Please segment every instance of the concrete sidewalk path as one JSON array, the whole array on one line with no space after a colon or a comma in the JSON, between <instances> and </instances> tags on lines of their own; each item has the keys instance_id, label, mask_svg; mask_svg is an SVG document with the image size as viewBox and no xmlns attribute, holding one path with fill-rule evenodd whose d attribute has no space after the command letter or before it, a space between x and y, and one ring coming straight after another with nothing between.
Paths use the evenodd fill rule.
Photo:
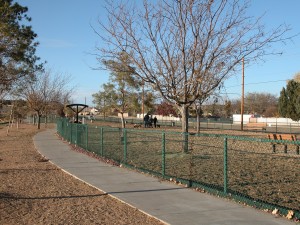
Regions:
<instances>
[{"instance_id":1,"label":"concrete sidewalk path","mask_svg":"<svg viewBox=\"0 0 300 225\"><path fill-rule=\"evenodd\" d=\"M168 182L161 182L156 178L138 173L127 169L106 164L98 160L81 153L73 151L68 144L60 140L53 129L38 133L34 138L35 148L53 163L65 171L101 190L167 223L174 225L197 225L281 225L296 224L283 218L277 218L270 214L245 206L235 203L229 200L220 198L204 193L200 193L190 189L178 186Z\"/></svg>"}]
</instances>

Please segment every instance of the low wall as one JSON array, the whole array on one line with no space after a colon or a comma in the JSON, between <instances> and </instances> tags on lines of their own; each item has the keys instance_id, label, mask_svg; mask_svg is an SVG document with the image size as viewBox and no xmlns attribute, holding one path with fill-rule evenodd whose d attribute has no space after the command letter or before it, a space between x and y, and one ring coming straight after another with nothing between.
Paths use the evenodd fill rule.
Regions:
<instances>
[{"instance_id":1,"label":"low wall","mask_svg":"<svg viewBox=\"0 0 300 225\"><path fill-rule=\"evenodd\" d=\"M283 125L300 126L300 122L298 121L293 121L292 119L288 118L251 118L250 120L251 122L262 123L266 123L268 126Z\"/></svg>"},{"instance_id":2,"label":"low wall","mask_svg":"<svg viewBox=\"0 0 300 225\"><path fill-rule=\"evenodd\" d=\"M259 117L255 118L254 115L250 114L244 114L243 117L243 122L244 124L251 123L266 123L268 127L269 126L283 125L292 126L300 126L300 121L293 121L292 119L288 118L281 118L271 117L267 118L263 117ZM236 124L240 124L241 122L241 115L239 114L234 114L233 117L233 123Z\"/></svg>"}]
</instances>

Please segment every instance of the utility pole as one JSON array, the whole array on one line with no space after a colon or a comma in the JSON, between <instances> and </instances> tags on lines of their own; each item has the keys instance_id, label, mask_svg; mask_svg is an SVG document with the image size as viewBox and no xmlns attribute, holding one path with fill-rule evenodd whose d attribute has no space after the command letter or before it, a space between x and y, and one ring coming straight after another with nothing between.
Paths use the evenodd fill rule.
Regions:
<instances>
[{"instance_id":1,"label":"utility pole","mask_svg":"<svg viewBox=\"0 0 300 225\"><path fill-rule=\"evenodd\" d=\"M243 122L244 106L244 58L242 58L242 88L241 103L241 131L243 131Z\"/></svg>"},{"instance_id":2,"label":"utility pole","mask_svg":"<svg viewBox=\"0 0 300 225\"><path fill-rule=\"evenodd\" d=\"M142 83L142 119L144 116L144 85L145 85L143 80Z\"/></svg>"}]
</instances>

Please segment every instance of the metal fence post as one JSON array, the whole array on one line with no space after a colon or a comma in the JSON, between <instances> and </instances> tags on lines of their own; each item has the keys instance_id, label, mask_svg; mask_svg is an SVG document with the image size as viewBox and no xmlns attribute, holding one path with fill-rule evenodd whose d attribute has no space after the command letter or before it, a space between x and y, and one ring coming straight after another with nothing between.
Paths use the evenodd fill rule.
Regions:
<instances>
[{"instance_id":1,"label":"metal fence post","mask_svg":"<svg viewBox=\"0 0 300 225\"><path fill-rule=\"evenodd\" d=\"M64 118L64 120L62 120L62 135L64 138L65 140L66 138L66 131L65 133L66 129L67 122Z\"/></svg>"},{"instance_id":2,"label":"metal fence post","mask_svg":"<svg viewBox=\"0 0 300 225\"><path fill-rule=\"evenodd\" d=\"M69 142L72 143L72 135L73 123L69 123L70 125L70 135Z\"/></svg>"},{"instance_id":3,"label":"metal fence post","mask_svg":"<svg viewBox=\"0 0 300 225\"><path fill-rule=\"evenodd\" d=\"M86 150L88 150L88 124L86 124Z\"/></svg>"},{"instance_id":4,"label":"metal fence post","mask_svg":"<svg viewBox=\"0 0 300 225\"><path fill-rule=\"evenodd\" d=\"M122 163L126 164L127 160L127 130L125 129L123 129L123 135L124 149L124 153L123 160L124 162Z\"/></svg>"},{"instance_id":5,"label":"metal fence post","mask_svg":"<svg viewBox=\"0 0 300 225\"><path fill-rule=\"evenodd\" d=\"M61 125L58 121L56 124L57 125L56 127L56 131L61 137L61 134L60 129Z\"/></svg>"},{"instance_id":6,"label":"metal fence post","mask_svg":"<svg viewBox=\"0 0 300 225\"><path fill-rule=\"evenodd\" d=\"M76 128L75 131L76 131L76 135L75 146L78 146L78 124L76 124L75 127Z\"/></svg>"},{"instance_id":7,"label":"metal fence post","mask_svg":"<svg viewBox=\"0 0 300 225\"><path fill-rule=\"evenodd\" d=\"M104 140L103 139L104 135L103 132L104 134L103 127L101 127L100 130L100 140L101 138L100 143L100 154L102 158L103 156L103 155L104 149L103 151L104 145Z\"/></svg>"},{"instance_id":8,"label":"metal fence post","mask_svg":"<svg viewBox=\"0 0 300 225\"><path fill-rule=\"evenodd\" d=\"M66 138L66 134L65 132L66 128L65 130L66 125L66 121L67 120L63 119L61 121L61 135L62 135L65 140Z\"/></svg>"},{"instance_id":9,"label":"metal fence post","mask_svg":"<svg viewBox=\"0 0 300 225\"><path fill-rule=\"evenodd\" d=\"M228 163L227 152L227 137L225 137L224 140L224 194L227 194L228 177L228 173L227 168L228 170L227 166L228 167L227 161Z\"/></svg>"},{"instance_id":10,"label":"metal fence post","mask_svg":"<svg viewBox=\"0 0 300 225\"><path fill-rule=\"evenodd\" d=\"M60 120L58 119L56 123L58 123L59 120L61 125L59 126L61 126L60 129L60 135L65 138L64 131L63 133L64 129L64 124L65 126L64 121L65 120Z\"/></svg>"},{"instance_id":11,"label":"metal fence post","mask_svg":"<svg viewBox=\"0 0 300 225\"><path fill-rule=\"evenodd\" d=\"M165 132L163 132L162 135L162 176L165 177Z\"/></svg>"}]
</instances>

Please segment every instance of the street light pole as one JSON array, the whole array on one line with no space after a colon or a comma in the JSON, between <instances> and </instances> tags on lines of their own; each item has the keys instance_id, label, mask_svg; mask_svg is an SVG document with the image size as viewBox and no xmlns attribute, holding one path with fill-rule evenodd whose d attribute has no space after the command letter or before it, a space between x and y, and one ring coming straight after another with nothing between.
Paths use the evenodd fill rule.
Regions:
<instances>
[{"instance_id":1,"label":"street light pole","mask_svg":"<svg viewBox=\"0 0 300 225\"><path fill-rule=\"evenodd\" d=\"M244 58L242 58L242 89L241 104L241 131L243 131L243 122L244 106Z\"/></svg>"}]
</instances>

